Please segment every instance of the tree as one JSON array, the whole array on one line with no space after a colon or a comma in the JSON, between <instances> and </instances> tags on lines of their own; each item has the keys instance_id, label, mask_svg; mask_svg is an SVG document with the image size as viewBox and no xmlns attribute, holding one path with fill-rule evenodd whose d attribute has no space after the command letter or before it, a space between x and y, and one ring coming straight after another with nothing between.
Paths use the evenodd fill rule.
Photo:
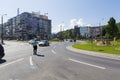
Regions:
<instances>
[{"instance_id":1,"label":"tree","mask_svg":"<svg viewBox=\"0 0 120 80\"><path fill-rule=\"evenodd\" d=\"M108 22L108 26L106 28L106 37L108 38L112 38L112 39L117 36L118 32L119 32L118 28L116 24L116 21L112 16Z\"/></svg>"},{"instance_id":2,"label":"tree","mask_svg":"<svg viewBox=\"0 0 120 80\"><path fill-rule=\"evenodd\" d=\"M71 29L69 31L69 38L74 38L74 31L75 30Z\"/></svg>"},{"instance_id":3,"label":"tree","mask_svg":"<svg viewBox=\"0 0 120 80\"><path fill-rule=\"evenodd\" d=\"M102 30L102 36L105 36L106 32L104 27Z\"/></svg>"}]
</instances>

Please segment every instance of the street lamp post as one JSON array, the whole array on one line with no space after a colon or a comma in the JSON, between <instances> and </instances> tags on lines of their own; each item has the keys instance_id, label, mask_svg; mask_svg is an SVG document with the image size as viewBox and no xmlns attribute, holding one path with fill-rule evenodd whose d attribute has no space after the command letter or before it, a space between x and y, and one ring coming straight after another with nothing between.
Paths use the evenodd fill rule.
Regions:
<instances>
[{"instance_id":1,"label":"street lamp post","mask_svg":"<svg viewBox=\"0 0 120 80\"><path fill-rule=\"evenodd\" d=\"M102 42L102 28L101 23L99 23L100 31L100 38Z\"/></svg>"},{"instance_id":2,"label":"street lamp post","mask_svg":"<svg viewBox=\"0 0 120 80\"><path fill-rule=\"evenodd\" d=\"M60 41L61 40L63 36L62 35L62 31L63 23L61 23L60 26L60 35L59 33L60 37Z\"/></svg>"},{"instance_id":3,"label":"street lamp post","mask_svg":"<svg viewBox=\"0 0 120 80\"><path fill-rule=\"evenodd\" d=\"M102 36L103 30L102 32L103 28L101 24L102 23L99 23L99 27L101 28L101 42L102 40ZM103 18L101 21L103 21L105 19Z\"/></svg>"},{"instance_id":4,"label":"street lamp post","mask_svg":"<svg viewBox=\"0 0 120 80\"><path fill-rule=\"evenodd\" d=\"M8 14L4 14L2 15L1 16L1 44L4 44L3 39L3 16Z\"/></svg>"}]
</instances>

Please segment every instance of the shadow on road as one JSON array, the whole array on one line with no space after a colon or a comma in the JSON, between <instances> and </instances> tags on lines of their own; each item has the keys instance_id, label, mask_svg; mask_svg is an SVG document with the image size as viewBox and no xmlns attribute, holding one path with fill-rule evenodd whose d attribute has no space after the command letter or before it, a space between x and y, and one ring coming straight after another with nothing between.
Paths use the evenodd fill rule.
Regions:
<instances>
[{"instance_id":1,"label":"shadow on road","mask_svg":"<svg viewBox=\"0 0 120 80\"><path fill-rule=\"evenodd\" d=\"M0 64L5 63L7 61L4 59L0 59Z\"/></svg>"},{"instance_id":2,"label":"shadow on road","mask_svg":"<svg viewBox=\"0 0 120 80\"><path fill-rule=\"evenodd\" d=\"M45 57L45 55L36 54L38 55L36 56Z\"/></svg>"}]
</instances>

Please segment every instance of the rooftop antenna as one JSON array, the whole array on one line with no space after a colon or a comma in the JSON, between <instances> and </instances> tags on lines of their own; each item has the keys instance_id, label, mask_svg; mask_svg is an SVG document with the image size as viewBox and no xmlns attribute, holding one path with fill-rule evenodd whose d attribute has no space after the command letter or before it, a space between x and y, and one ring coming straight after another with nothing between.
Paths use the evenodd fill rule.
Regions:
<instances>
[{"instance_id":1,"label":"rooftop antenna","mask_svg":"<svg viewBox=\"0 0 120 80\"><path fill-rule=\"evenodd\" d=\"M19 7L17 10L17 15L19 15Z\"/></svg>"}]
</instances>

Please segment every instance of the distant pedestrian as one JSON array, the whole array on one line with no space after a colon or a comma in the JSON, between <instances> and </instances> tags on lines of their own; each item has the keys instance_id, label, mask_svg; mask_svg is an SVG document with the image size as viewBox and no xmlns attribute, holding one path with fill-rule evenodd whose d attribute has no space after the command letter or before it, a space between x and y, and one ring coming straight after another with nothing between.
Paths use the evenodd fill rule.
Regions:
<instances>
[{"instance_id":1,"label":"distant pedestrian","mask_svg":"<svg viewBox=\"0 0 120 80\"><path fill-rule=\"evenodd\" d=\"M74 42L76 42L76 39L74 39Z\"/></svg>"},{"instance_id":2,"label":"distant pedestrian","mask_svg":"<svg viewBox=\"0 0 120 80\"><path fill-rule=\"evenodd\" d=\"M37 47L38 41L37 43L37 38L35 38L29 41L31 42L28 43L32 44L33 48L33 55L37 55Z\"/></svg>"}]
</instances>

